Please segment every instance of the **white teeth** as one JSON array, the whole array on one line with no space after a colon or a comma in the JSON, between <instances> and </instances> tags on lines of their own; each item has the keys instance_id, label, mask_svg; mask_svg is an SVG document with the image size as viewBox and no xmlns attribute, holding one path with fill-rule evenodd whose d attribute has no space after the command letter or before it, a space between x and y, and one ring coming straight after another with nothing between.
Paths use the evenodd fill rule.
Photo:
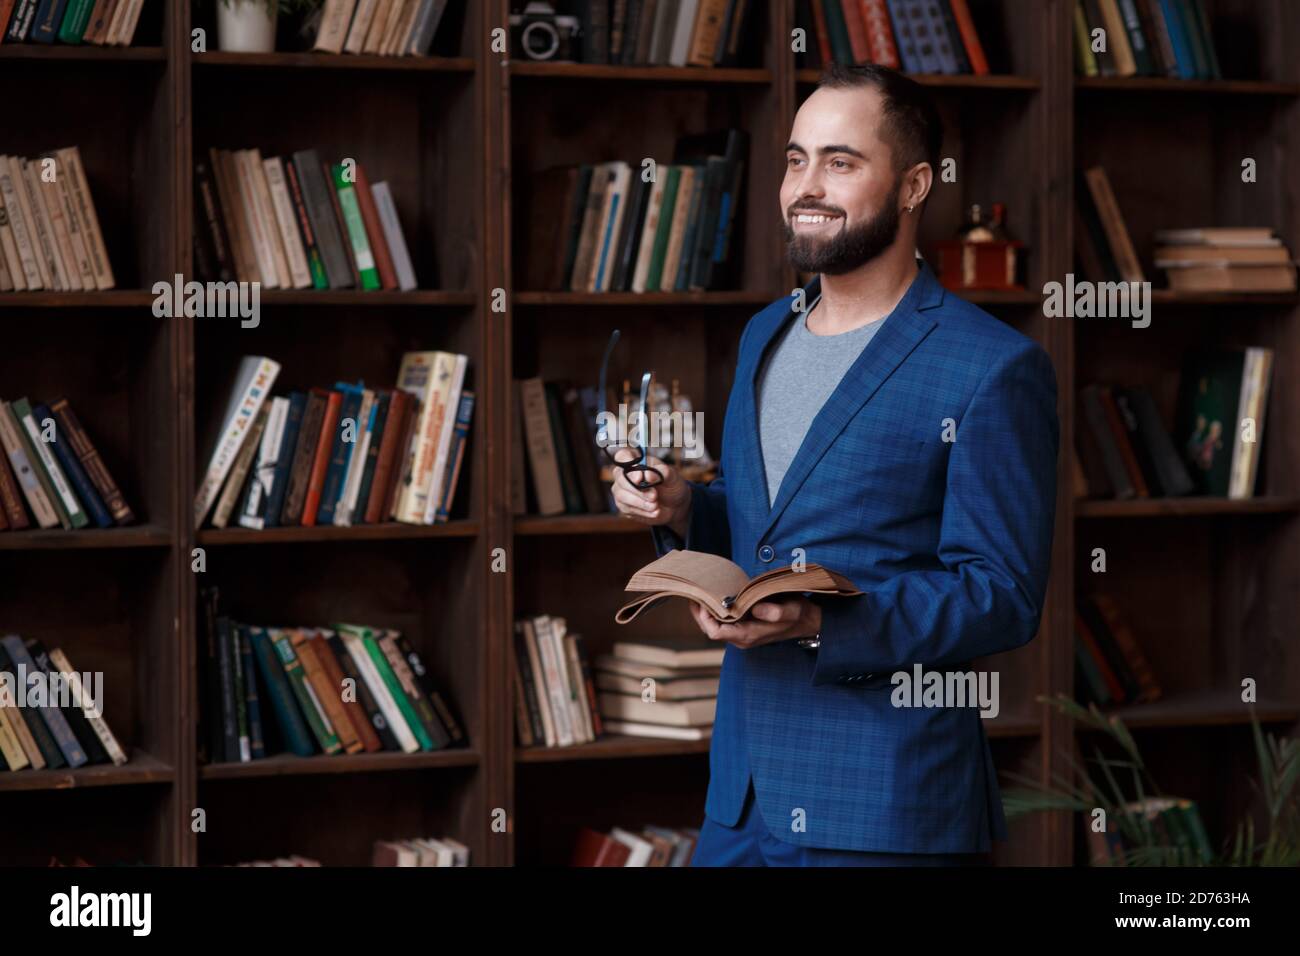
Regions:
<instances>
[{"instance_id":1,"label":"white teeth","mask_svg":"<svg viewBox=\"0 0 1300 956\"><path fill-rule=\"evenodd\" d=\"M795 221L801 223L818 224L830 221L835 217L824 215L799 214L795 216Z\"/></svg>"}]
</instances>

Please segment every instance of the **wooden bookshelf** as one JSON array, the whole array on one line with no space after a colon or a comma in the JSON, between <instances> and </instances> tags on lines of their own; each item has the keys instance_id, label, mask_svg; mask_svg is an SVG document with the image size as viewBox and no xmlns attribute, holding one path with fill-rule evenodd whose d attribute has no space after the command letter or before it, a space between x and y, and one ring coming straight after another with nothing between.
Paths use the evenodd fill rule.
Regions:
<instances>
[{"instance_id":1,"label":"wooden bookshelf","mask_svg":"<svg viewBox=\"0 0 1300 956\"><path fill-rule=\"evenodd\" d=\"M65 647L77 668L104 670L111 724L133 756L126 766L0 774L0 808L60 823L5 835L0 864L70 859L202 866L297 852L330 863L366 864L374 839L445 832L470 845L474 864L564 864L578 826L699 825L708 777L708 743L613 737L567 749L518 748L514 732L512 621L526 614L562 614L598 654L616 640L694 626L674 609L617 631L612 619L628 575L654 554L644 529L614 515L512 516L510 506L513 378L593 380L610 329L624 332L614 374L671 374L706 415L705 440L716 456L740 332L754 313L799 282L785 260L776 197L789 125L817 77L788 54L793 2L763 3L742 65L721 70L502 62L487 39L506 19L508 0L458 2L429 59L190 53L191 29L213 27L187 3L150 3L132 49L0 45L0 83L40 83L43 96L11 102L2 149L26 155L70 143L81 146L119 286L109 293L0 294L11 346L0 353L5 394L69 395L140 518L129 529L0 533L0 570L6 578L3 628ZM1294 295L1179 295L1157 289L1150 328L1043 317L1041 287L1071 270L1074 170L1104 164L1150 279L1154 229L1195 224L1274 225L1290 244L1300 241L1299 10L1281 0L1209 0L1214 22L1250 27L1225 60L1221 83L1074 78L1069 0L971 0L993 75L921 78L939 102L959 180L934 186L921 246L954 233L969 203L1006 202L1010 229L1028 246L1026 289L967 297L1045 346L1057 369L1062 450L1051 585L1039 636L1023 650L978 664L1000 671L1004 712L986 725L997 766L1045 781L1065 771L1074 727L1035 698L1072 689L1074 596L1104 587L1127 611L1167 691L1164 701L1122 709L1165 789L1199 799L1212 832L1249 804L1250 728L1235 688L1240 674L1260 680L1261 719L1293 734L1300 718L1300 655L1291 632L1300 610L1300 298ZM190 516L204 426L220 409L219 378L243 354L270 354L284 365L276 392L345 378L391 383L404 350L439 347L469 354L478 403L461 507L448 525L193 530ZM197 586L216 583L231 614L265 623L373 622L403 629L423 655L462 720L469 746L431 754L380 754L199 765L195 722L199 706ZM391 181L421 285L413 293L264 292L260 325L152 316L152 283L191 271L192 166L211 147L248 147L273 155L307 147L360 159L372 179ZM732 124L751 133L733 288L702 293L558 293L515 287L527 234L519 192L533 173L555 164L670 154L676 136ZM1069 481L1078 387L1100 378L1148 385L1168 415L1182 352L1198 343L1272 346L1277 359L1257 498L1076 502ZM1082 861L1078 822L1057 813L1015 823L998 862L1065 865ZM1259 182L1240 183L1239 157L1259 159ZM1111 557L1105 582L1089 571L1094 546ZM194 548L205 549L206 575L190 572ZM506 833L491 827L495 807L508 813ZM193 809L206 811L206 831L191 830Z\"/></svg>"}]
</instances>

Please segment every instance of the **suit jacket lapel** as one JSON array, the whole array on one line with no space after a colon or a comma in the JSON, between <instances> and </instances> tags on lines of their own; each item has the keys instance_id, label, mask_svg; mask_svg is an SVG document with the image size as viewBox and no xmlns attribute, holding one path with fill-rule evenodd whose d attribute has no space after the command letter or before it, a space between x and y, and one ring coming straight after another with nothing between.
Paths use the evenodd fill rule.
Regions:
<instances>
[{"instance_id":1,"label":"suit jacket lapel","mask_svg":"<svg viewBox=\"0 0 1300 956\"><path fill-rule=\"evenodd\" d=\"M902 299L855 361L814 419L795 457L783 478L776 500L762 525L763 530L758 540L765 538L815 466L848 423L873 396L884 382L937 324L926 312L942 303L944 291L927 265L922 263L917 275ZM767 501L765 485L763 501ZM758 456L761 470L761 451Z\"/></svg>"}]
</instances>

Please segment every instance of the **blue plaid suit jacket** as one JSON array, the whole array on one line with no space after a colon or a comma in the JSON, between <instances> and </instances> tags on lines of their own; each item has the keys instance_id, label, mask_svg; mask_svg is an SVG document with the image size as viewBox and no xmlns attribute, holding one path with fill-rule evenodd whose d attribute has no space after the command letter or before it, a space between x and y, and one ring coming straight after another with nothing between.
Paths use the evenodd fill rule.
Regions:
<instances>
[{"instance_id":1,"label":"blue plaid suit jacket","mask_svg":"<svg viewBox=\"0 0 1300 956\"><path fill-rule=\"evenodd\" d=\"M868 851L932 853L985 852L1007 833L991 753L977 708L894 707L890 674L919 663L926 669L969 671L971 659L1013 650L1029 642L1038 628L1047 582L1054 521L1059 430L1054 369L1038 344L943 288L924 264L909 289L816 416L770 507L757 423L756 378L766 352L792 317L793 296L776 301L752 318L743 334L723 432L719 478L706 485L693 482L690 526L684 543L665 528L654 529L659 552L679 546L727 556L752 576L793 562L800 548L807 560L843 573L866 593L858 597L824 601L820 649L808 650L791 641L725 652L711 751L706 814L726 826L738 822L751 779L758 808L774 836L796 845ZM805 291L809 303L818 295L819 277Z\"/></svg>"}]
</instances>

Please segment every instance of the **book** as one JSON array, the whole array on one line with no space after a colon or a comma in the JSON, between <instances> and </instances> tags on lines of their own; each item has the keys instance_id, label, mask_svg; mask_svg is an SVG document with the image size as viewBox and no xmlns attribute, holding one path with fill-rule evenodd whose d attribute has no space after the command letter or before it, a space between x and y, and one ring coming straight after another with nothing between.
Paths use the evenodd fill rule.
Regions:
<instances>
[{"instance_id":1,"label":"book","mask_svg":"<svg viewBox=\"0 0 1300 956\"><path fill-rule=\"evenodd\" d=\"M809 562L801 571L791 567L773 569L752 579L736 564L717 555L674 549L635 573L626 586L626 591L642 595L623 606L615 615L615 620L622 624L630 623L643 611L666 598L679 597L697 602L720 622L735 622L744 618L755 603L784 594L812 593L833 596L854 596L863 593L843 575Z\"/></svg>"},{"instance_id":2,"label":"book","mask_svg":"<svg viewBox=\"0 0 1300 956\"><path fill-rule=\"evenodd\" d=\"M194 510L195 527L200 528L218 498L222 486L229 474L247 431L256 419L280 370L279 363L267 357L246 355L241 361L230 389L226 409L218 421L218 429L209 444L208 464L195 497Z\"/></svg>"}]
</instances>

